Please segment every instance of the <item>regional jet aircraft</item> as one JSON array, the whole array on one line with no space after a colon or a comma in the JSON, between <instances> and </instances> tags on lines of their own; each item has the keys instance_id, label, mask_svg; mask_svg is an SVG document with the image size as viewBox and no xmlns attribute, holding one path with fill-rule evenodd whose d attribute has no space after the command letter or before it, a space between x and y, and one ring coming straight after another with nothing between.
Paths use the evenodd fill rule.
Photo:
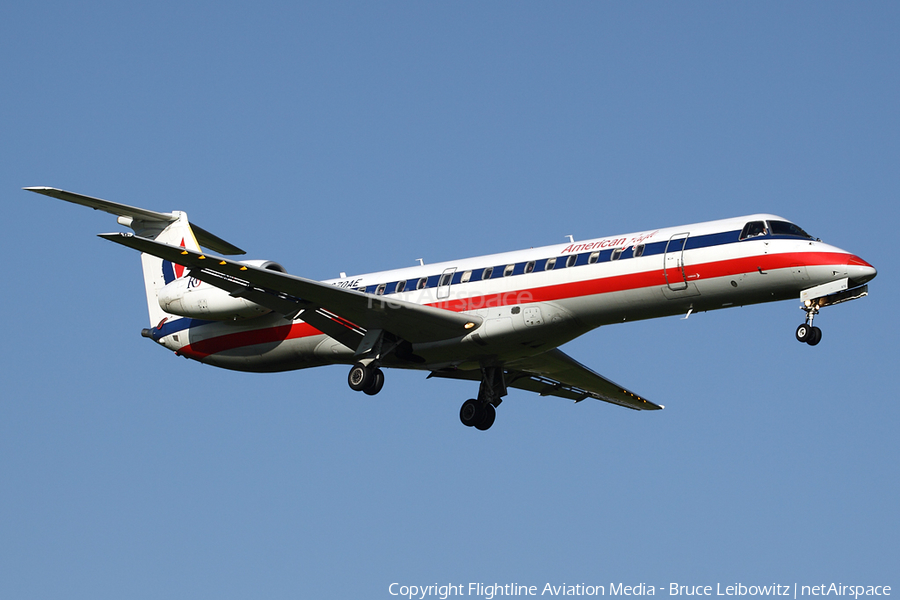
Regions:
<instances>
[{"instance_id":1,"label":"regional jet aircraft","mask_svg":"<svg viewBox=\"0 0 900 600\"><path fill-rule=\"evenodd\" d=\"M799 298L807 317L795 332L799 341L815 347L823 335L812 321L821 308L865 296L877 270L859 257L814 238L798 226L778 216L762 214L567 243L498 254L319 281L288 274L280 264L266 260L236 260L224 257L245 254L242 250L192 223L184 212L156 212L47 187L31 187L26 190L111 213L134 232L101 234L102 238L140 251L151 325L141 334L180 356L231 370L273 372L333 364L349 364L348 386L367 395L378 394L386 380L382 368L414 369L439 377L479 382L477 397L463 402L459 416L464 425L485 431L493 424L498 406L510 387L577 401L593 398L636 410L656 410L662 407L585 367L557 347L601 325Z\"/></svg>"}]
</instances>

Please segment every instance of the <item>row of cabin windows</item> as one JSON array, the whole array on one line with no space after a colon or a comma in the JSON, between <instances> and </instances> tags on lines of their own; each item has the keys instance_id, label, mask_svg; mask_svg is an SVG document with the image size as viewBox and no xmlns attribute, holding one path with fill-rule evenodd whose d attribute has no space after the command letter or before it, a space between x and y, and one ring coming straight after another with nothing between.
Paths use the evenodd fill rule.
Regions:
<instances>
[{"instance_id":1,"label":"row of cabin windows","mask_svg":"<svg viewBox=\"0 0 900 600\"><path fill-rule=\"evenodd\" d=\"M528 261L524 263L514 263L504 266L502 277L508 277L516 274L517 267L521 267L520 274L528 274L534 272L539 262L543 262L543 271L555 270L559 257L552 257L543 261ZM382 295L386 293L401 293L406 291L408 283L405 279L397 282L393 290L388 292L386 287L390 284L378 284L373 292L377 295ZM436 283L438 287L452 284L456 271L440 275ZM479 280L490 280L493 276L495 267L491 266L481 269ZM456 283L467 283L471 281L473 274L480 270L480 269L464 271ZM570 268L576 265L578 258L585 254L575 254L567 256L563 268ZM425 276L416 281L415 290L421 290L428 287L428 281L436 276ZM612 249L609 260L617 261L628 247ZM589 254L586 264L594 264L598 262L601 254L600 250ZM633 257L637 258L644 254L645 245L634 246ZM357 291L364 292L368 289L367 286L360 286Z\"/></svg>"},{"instance_id":2,"label":"row of cabin windows","mask_svg":"<svg viewBox=\"0 0 900 600\"><path fill-rule=\"evenodd\" d=\"M791 222L774 220L764 221L747 222L741 231L722 232L694 237L685 238L677 251L730 243L767 236L790 237L808 239L815 239L799 227ZM414 285L416 290L453 284L470 282L474 278L478 280L488 280L493 278L495 270L502 267L487 267L482 269L468 270L462 273L459 279L455 278L456 272L419 278ZM553 271L560 262L561 257L552 257L547 259L510 264L502 268L502 277L531 273L536 270ZM600 260L602 254L609 252L608 260L615 261L621 258L628 247L570 255L565 258L564 268L569 268L577 265L594 264ZM412 288L412 283L405 281L388 284L380 284L374 287L365 285L356 289L360 291L372 290L378 296L385 293L400 293ZM670 240L649 243L649 249L643 244L634 247L632 257L637 258L645 255L645 249L649 251L648 255L662 254L667 250ZM388 292L388 286L393 286L392 290Z\"/></svg>"}]
</instances>

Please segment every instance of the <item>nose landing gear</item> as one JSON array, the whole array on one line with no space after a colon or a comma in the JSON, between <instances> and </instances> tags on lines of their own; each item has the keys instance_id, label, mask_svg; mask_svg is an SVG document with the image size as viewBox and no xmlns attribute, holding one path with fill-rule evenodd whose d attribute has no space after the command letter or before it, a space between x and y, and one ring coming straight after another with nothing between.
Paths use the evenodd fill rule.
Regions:
<instances>
[{"instance_id":1,"label":"nose landing gear","mask_svg":"<svg viewBox=\"0 0 900 600\"><path fill-rule=\"evenodd\" d=\"M814 316L818 313L819 307L817 303L813 303L809 306L800 307L807 312L806 322L798 326L795 334L798 341L813 346L817 345L822 340L822 332L820 328L813 326L813 322Z\"/></svg>"},{"instance_id":2,"label":"nose landing gear","mask_svg":"<svg viewBox=\"0 0 900 600\"><path fill-rule=\"evenodd\" d=\"M847 277L803 290L800 294L800 299L803 303L800 308L806 312L806 322L798 327L796 331L796 339L802 343L814 346L821 342L822 334L820 328L812 326L814 317L822 308L861 298L868 294L867 284L849 289L850 281Z\"/></svg>"}]
</instances>

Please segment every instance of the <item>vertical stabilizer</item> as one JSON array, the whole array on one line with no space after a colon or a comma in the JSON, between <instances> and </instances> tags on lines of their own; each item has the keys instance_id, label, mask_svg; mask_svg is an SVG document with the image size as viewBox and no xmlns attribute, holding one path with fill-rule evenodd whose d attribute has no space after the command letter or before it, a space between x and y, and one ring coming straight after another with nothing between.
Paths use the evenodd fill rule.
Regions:
<instances>
[{"instance_id":1,"label":"vertical stabilizer","mask_svg":"<svg viewBox=\"0 0 900 600\"><path fill-rule=\"evenodd\" d=\"M183 247L189 250L200 251L200 246L189 223L186 212L172 211L172 215L176 219L170 222L146 221L120 217L118 222L132 228L136 235L171 245ZM183 266L143 253L141 258L148 309L151 326L156 326L165 318L178 318L163 311L158 302L158 293L166 285L183 276L186 270Z\"/></svg>"}]
</instances>

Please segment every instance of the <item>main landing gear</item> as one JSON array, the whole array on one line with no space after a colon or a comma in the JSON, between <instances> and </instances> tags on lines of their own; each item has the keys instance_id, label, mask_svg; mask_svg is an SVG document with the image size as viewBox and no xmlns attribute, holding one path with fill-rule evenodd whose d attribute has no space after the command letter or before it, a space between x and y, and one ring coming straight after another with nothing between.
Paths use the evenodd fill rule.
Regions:
<instances>
[{"instance_id":1,"label":"main landing gear","mask_svg":"<svg viewBox=\"0 0 900 600\"><path fill-rule=\"evenodd\" d=\"M484 367L482 371L482 381L479 388L478 398L465 401L460 410L460 419L463 424L483 431L488 429L493 425L496 415L495 407L502 403L502 397L506 395L507 391L502 368L496 367Z\"/></svg>"},{"instance_id":2,"label":"main landing gear","mask_svg":"<svg viewBox=\"0 0 900 600\"><path fill-rule=\"evenodd\" d=\"M385 377L382 370L372 363L366 364L362 362L357 362L351 369L348 375L348 383L351 389L355 391L362 391L368 395L375 395L379 393L383 387L385 381Z\"/></svg>"},{"instance_id":3,"label":"main landing gear","mask_svg":"<svg viewBox=\"0 0 900 600\"><path fill-rule=\"evenodd\" d=\"M495 407L491 404L486 402L474 399L470 399L464 402L460 410L460 419L463 424L467 426L471 426L483 431L488 429L493 425L496 415Z\"/></svg>"},{"instance_id":4,"label":"main landing gear","mask_svg":"<svg viewBox=\"0 0 900 600\"><path fill-rule=\"evenodd\" d=\"M366 332L357 349L356 356L361 357L367 355L371 358L362 358L352 366L348 374L348 385L355 391L361 391L368 395L377 395L384 386L385 378L384 374L379 367L384 357L393 352L401 345L402 340L379 329L371 329Z\"/></svg>"},{"instance_id":5,"label":"main landing gear","mask_svg":"<svg viewBox=\"0 0 900 600\"><path fill-rule=\"evenodd\" d=\"M798 327L796 331L796 339L801 342L813 346L817 345L822 339L822 332L820 328L813 326L813 322L814 316L818 313L819 307L817 303L813 303L809 306L800 307L807 312L806 322Z\"/></svg>"}]
</instances>

